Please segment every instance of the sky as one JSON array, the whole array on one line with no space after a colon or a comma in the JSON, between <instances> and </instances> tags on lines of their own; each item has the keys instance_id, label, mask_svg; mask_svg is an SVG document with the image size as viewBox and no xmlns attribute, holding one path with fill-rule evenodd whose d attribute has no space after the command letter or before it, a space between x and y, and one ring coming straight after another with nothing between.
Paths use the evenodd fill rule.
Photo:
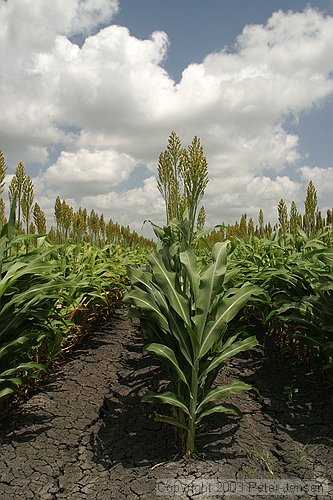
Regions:
<instances>
[{"instance_id":1,"label":"sky","mask_svg":"<svg viewBox=\"0 0 333 500\"><path fill-rule=\"evenodd\" d=\"M207 215L207 225L236 222L244 212L256 221L262 207L266 221L276 219L276 207L282 197L288 206L293 199L302 211L307 184L312 179L318 191L319 208L324 212L333 205L333 0L204 0L0 0L0 149L5 153L8 186L18 162L22 161L35 186L35 198L46 213L49 224L53 223L54 203L58 195L75 208L86 207L140 232L144 220L149 219L158 224L166 222L164 202L157 189L157 168L159 155L166 147L170 132L175 131L186 148L195 136L200 137L208 161L209 181L203 201Z\"/></svg>"}]
</instances>

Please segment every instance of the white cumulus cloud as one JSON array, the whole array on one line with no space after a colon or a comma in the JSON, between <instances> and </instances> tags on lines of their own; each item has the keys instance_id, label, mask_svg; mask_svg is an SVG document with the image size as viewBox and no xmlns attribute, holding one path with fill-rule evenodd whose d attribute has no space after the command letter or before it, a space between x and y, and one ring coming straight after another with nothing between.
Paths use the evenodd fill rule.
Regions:
<instances>
[{"instance_id":1,"label":"white cumulus cloud","mask_svg":"<svg viewBox=\"0 0 333 500\"><path fill-rule=\"evenodd\" d=\"M176 130L186 146L195 134L200 136L209 162L210 180L205 199L209 222L219 222L223 217L233 221L246 211L254 217L260 207L273 215L279 197L299 200L309 174L320 183L331 178L330 169L303 167L305 152L300 150L298 133L288 131L287 118L297 119L333 94L333 18L311 8L298 12L274 12L266 24L246 26L237 39L234 49L208 54L201 64L192 64L185 68L179 83L174 82L163 66L170 42L166 33L157 30L145 41L134 37L127 28L111 23L120 3L114 0L11 0L0 4L0 60L2 69L0 79L0 148L4 150L11 174L17 161L39 164L42 171L35 179L37 193L46 200L58 193L79 205L87 203L89 207L106 211L121 223L131 223L138 227L149 212L162 220L164 216L163 204L156 189L155 177L148 177L140 188L129 185L136 166L144 164L155 174L159 152L165 148L170 130ZM326 185L326 193L333 191Z\"/></svg>"},{"instance_id":2,"label":"white cumulus cloud","mask_svg":"<svg viewBox=\"0 0 333 500\"><path fill-rule=\"evenodd\" d=\"M66 152L62 152L55 163L47 168L46 172L42 175L42 181L49 187L57 187L63 196L73 196L80 197L92 194L106 193L122 182L128 179L135 166L135 160L128 155L122 153L120 154L110 149L102 151L90 151L86 149L80 149L74 153Z\"/></svg>"}]
</instances>

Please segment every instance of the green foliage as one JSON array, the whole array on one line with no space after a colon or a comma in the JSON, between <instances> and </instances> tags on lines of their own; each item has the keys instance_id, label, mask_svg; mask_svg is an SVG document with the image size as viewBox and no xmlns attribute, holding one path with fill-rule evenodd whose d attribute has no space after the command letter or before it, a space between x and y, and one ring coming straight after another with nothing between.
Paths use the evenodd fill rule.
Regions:
<instances>
[{"instance_id":1,"label":"green foliage","mask_svg":"<svg viewBox=\"0 0 333 500\"><path fill-rule=\"evenodd\" d=\"M103 214L99 215L93 208L88 215L86 208L80 207L77 212L67 204L66 200L61 201L60 197L57 197L54 208L55 219L56 223L56 230L52 229L52 240L61 243L66 243L71 242L92 244L96 247L102 248L106 245L115 243L127 246L134 246L152 248L156 245L152 240L140 235L135 231L131 231L129 226L124 227L115 222L110 219L106 224Z\"/></svg>"},{"instance_id":2,"label":"green foliage","mask_svg":"<svg viewBox=\"0 0 333 500\"><path fill-rule=\"evenodd\" d=\"M328 376L332 376L333 358L333 303L332 286L333 256L329 229L319 231L312 240L298 227L296 236L287 233L283 236L279 231L272 234L271 240L255 238L251 243L237 240L230 264L236 271L235 278L236 282L248 281L262 287L267 293L269 298L265 305L262 303L253 310L253 317L262 322L266 331L272 333L278 341L287 345L303 360L311 363L324 370Z\"/></svg>"},{"instance_id":3,"label":"green foliage","mask_svg":"<svg viewBox=\"0 0 333 500\"><path fill-rule=\"evenodd\" d=\"M74 342L82 329L87 327L97 315L108 314L119 301L127 283L127 266L142 263L146 258L148 250L133 249L114 244L98 249L88 245L53 245L45 236L37 235L16 234L15 229L16 198L14 194L9 221L2 229L0 238L0 404L7 397L18 391L20 386L26 383L33 377L38 377L53 361L63 347Z\"/></svg>"},{"instance_id":4,"label":"green foliage","mask_svg":"<svg viewBox=\"0 0 333 500\"><path fill-rule=\"evenodd\" d=\"M239 312L252 296L261 294L261 289L248 283L238 287L228 287L227 259L229 243L217 243L212 250L212 263L204 269L199 269L196 255L186 238L173 238L176 222L171 226L166 226L164 230L154 227L159 236L160 244L148 259L149 263L145 270L131 270L131 287L123 300L130 308L129 314L139 317L146 336L145 350L159 357L167 367L170 380L170 389L162 393L147 392L142 401L152 403L160 402L174 407L172 415L158 415L157 419L175 426L179 429L184 454L189 457L195 453L195 439L197 426L205 416L218 412L229 412L241 415L240 410L236 406L221 400L234 393L250 389L249 385L239 381L235 381L228 385L212 386L219 371L229 358L256 345L256 339L252 337L242 339L239 333L231 335L228 329L228 324ZM179 233L183 235L183 223L178 223Z\"/></svg>"},{"instance_id":5,"label":"green foliage","mask_svg":"<svg viewBox=\"0 0 333 500\"><path fill-rule=\"evenodd\" d=\"M308 287L301 295L298 288L294 287L274 312L280 321L293 325L292 332L293 338L306 346L311 357L311 361L320 368L324 370L330 378L333 374L333 284L333 248L328 248L310 251L303 255L304 262L298 261L298 267L293 273L297 276L301 276L304 281L308 283Z\"/></svg>"},{"instance_id":6,"label":"green foliage","mask_svg":"<svg viewBox=\"0 0 333 500\"><path fill-rule=\"evenodd\" d=\"M14 236L13 226L15 225L15 196L9 221L2 231L0 241L0 344L0 398L13 393L16 386L21 384L28 371L46 369L41 364L31 361L28 352L31 347L38 343L38 337L46 322L51 309L56 299L59 289L58 277L51 262L46 261L50 250L44 249L19 255L17 250L30 236L23 235Z\"/></svg>"}]
</instances>

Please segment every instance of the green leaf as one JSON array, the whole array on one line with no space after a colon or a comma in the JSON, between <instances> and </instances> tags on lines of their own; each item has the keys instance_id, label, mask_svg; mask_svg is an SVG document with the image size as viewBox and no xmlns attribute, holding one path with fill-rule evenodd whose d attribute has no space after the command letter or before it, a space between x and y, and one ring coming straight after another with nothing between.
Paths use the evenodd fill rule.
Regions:
<instances>
[{"instance_id":1,"label":"green leaf","mask_svg":"<svg viewBox=\"0 0 333 500\"><path fill-rule=\"evenodd\" d=\"M181 351L189 365L193 367L193 352L197 352L194 350L197 349L196 338L194 334L191 335L191 330L185 326L178 314L171 309L168 314L168 320L170 327L171 332L178 342ZM190 330L190 333L187 331Z\"/></svg>"},{"instance_id":2,"label":"green leaf","mask_svg":"<svg viewBox=\"0 0 333 500\"><path fill-rule=\"evenodd\" d=\"M180 400L180 398L170 391L168 391L161 393L157 393L149 391L142 397L142 402L149 403L157 403L155 402L166 404L173 406L178 407L187 414L189 415L189 411L186 406L184 402Z\"/></svg>"},{"instance_id":3,"label":"green leaf","mask_svg":"<svg viewBox=\"0 0 333 500\"><path fill-rule=\"evenodd\" d=\"M243 382L239 381L235 381L228 385L220 385L210 390L207 394L203 399L199 405L196 412L199 415L204 407L209 403L227 395L237 393L243 391L252 389L252 386Z\"/></svg>"},{"instance_id":4,"label":"green leaf","mask_svg":"<svg viewBox=\"0 0 333 500\"><path fill-rule=\"evenodd\" d=\"M206 324L207 319L216 295L221 292L226 270L228 241L221 243L216 243L213 248L213 262L208 269L204 271L200 277L199 292L196 304L196 315L194 320L197 328L197 335L200 343L202 338Z\"/></svg>"},{"instance_id":5,"label":"green leaf","mask_svg":"<svg viewBox=\"0 0 333 500\"><path fill-rule=\"evenodd\" d=\"M236 333L238 334L233 335L225 340L224 339L223 346L223 350L227 349L230 346L234 343L236 339L240 334L241 333Z\"/></svg>"},{"instance_id":6,"label":"green leaf","mask_svg":"<svg viewBox=\"0 0 333 500\"><path fill-rule=\"evenodd\" d=\"M7 378L1 378L2 376L2 374L0 374L0 384L6 382L6 383L10 383L14 384L18 386L18 385L22 384L22 379L17 377Z\"/></svg>"},{"instance_id":7,"label":"green leaf","mask_svg":"<svg viewBox=\"0 0 333 500\"><path fill-rule=\"evenodd\" d=\"M174 417L169 416L160 414L155 414L155 421L157 421L169 424L174 426L180 428L184 429L188 431L188 427L174 418Z\"/></svg>"},{"instance_id":8,"label":"green leaf","mask_svg":"<svg viewBox=\"0 0 333 500\"><path fill-rule=\"evenodd\" d=\"M11 388L8 387L2 390L0 390L0 399L10 394L14 393L14 390Z\"/></svg>"},{"instance_id":9,"label":"green leaf","mask_svg":"<svg viewBox=\"0 0 333 500\"><path fill-rule=\"evenodd\" d=\"M208 366L203 373L199 376L199 381L204 380L209 372L214 369L219 367L224 361L239 353L240 352L248 350L252 348L258 344L257 339L253 336L234 343L224 348L221 353L214 357Z\"/></svg>"},{"instance_id":10,"label":"green leaf","mask_svg":"<svg viewBox=\"0 0 333 500\"><path fill-rule=\"evenodd\" d=\"M49 263L40 261L26 263L21 261L18 261L11 265L11 266L1 280L0 287L0 296L2 296L11 283L15 282L21 277L25 275L38 275L48 273L52 270L53 266Z\"/></svg>"},{"instance_id":11,"label":"green leaf","mask_svg":"<svg viewBox=\"0 0 333 500\"><path fill-rule=\"evenodd\" d=\"M156 343L152 343L145 347L146 351L155 353L159 357L167 361L175 370L181 380L188 386L189 385L184 373L180 367L176 358L175 352L167 346L160 344Z\"/></svg>"},{"instance_id":12,"label":"green leaf","mask_svg":"<svg viewBox=\"0 0 333 500\"><path fill-rule=\"evenodd\" d=\"M199 418L195 421L197 425L202 419L203 418L211 414L216 413L232 413L242 418L243 414L239 409L238 407L232 404L228 403L224 403L222 404L216 405L207 410L200 414Z\"/></svg>"},{"instance_id":13,"label":"green leaf","mask_svg":"<svg viewBox=\"0 0 333 500\"><path fill-rule=\"evenodd\" d=\"M180 260L186 271L186 279L188 279L190 283L192 292L193 294L194 302L197 303L199 295L199 280L200 282L199 274L197 268L197 259L195 254L193 250L189 247L184 251L180 252Z\"/></svg>"},{"instance_id":14,"label":"green leaf","mask_svg":"<svg viewBox=\"0 0 333 500\"><path fill-rule=\"evenodd\" d=\"M167 330L169 329L168 323L165 317L161 312L155 301L153 296L147 292L145 292L142 290L137 288L134 290L132 290L127 293L124 298L124 304L130 304L141 310L156 320L160 328Z\"/></svg>"},{"instance_id":15,"label":"green leaf","mask_svg":"<svg viewBox=\"0 0 333 500\"><path fill-rule=\"evenodd\" d=\"M240 289L236 289L234 295L227 297L222 297L218 302L216 314L213 320L208 322L203 333L202 342L199 354L199 359L207 353L207 352L214 344L221 335L227 325L231 321L247 302L252 295L258 295L262 293L262 289L251 284L244 284Z\"/></svg>"},{"instance_id":16,"label":"green leaf","mask_svg":"<svg viewBox=\"0 0 333 500\"><path fill-rule=\"evenodd\" d=\"M46 371L46 369L44 365L38 363L32 362L28 362L26 363L22 363L17 366L14 368L9 369L1 373L1 377L6 377L19 372L22 371L26 371L32 369L37 369L41 370Z\"/></svg>"},{"instance_id":17,"label":"green leaf","mask_svg":"<svg viewBox=\"0 0 333 500\"><path fill-rule=\"evenodd\" d=\"M0 358L1 358L6 355L9 351L15 351L23 345L30 340L28 336L22 336L12 341L5 344L0 348Z\"/></svg>"},{"instance_id":18,"label":"green leaf","mask_svg":"<svg viewBox=\"0 0 333 500\"><path fill-rule=\"evenodd\" d=\"M152 270L154 277L166 296L171 306L187 325L191 326L190 317L189 304L187 299L183 295L180 288L178 278L176 273L167 270L164 263L161 254L154 252L149 258L149 260L152 266Z\"/></svg>"},{"instance_id":19,"label":"green leaf","mask_svg":"<svg viewBox=\"0 0 333 500\"><path fill-rule=\"evenodd\" d=\"M7 247L7 243L8 241L6 236L2 236L0 240L0 270L1 270L4 254Z\"/></svg>"},{"instance_id":20,"label":"green leaf","mask_svg":"<svg viewBox=\"0 0 333 500\"><path fill-rule=\"evenodd\" d=\"M153 293L154 293L153 284L152 286L151 279L151 274L142 270L142 269L138 268L134 268L129 270L129 277L131 281L131 285Z\"/></svg>"}]
</instances>

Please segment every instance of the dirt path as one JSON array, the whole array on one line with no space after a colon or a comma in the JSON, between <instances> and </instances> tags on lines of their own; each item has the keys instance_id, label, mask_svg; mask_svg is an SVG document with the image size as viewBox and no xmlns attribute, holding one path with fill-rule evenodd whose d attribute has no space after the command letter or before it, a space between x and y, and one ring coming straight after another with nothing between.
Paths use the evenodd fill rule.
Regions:
<instances>
[{"instance_id":1,"label":"dirt path","mask_svg":"<svg viewBox=\"0 0 333 500\"><path fill-rule=\"evenodd\" d=\"M264 356L259 350L238 358L220 376L219 382L240 378L257 386L264 397L263 405L252 392L233 399L246 414L243 419L225 415L212 416L199 439L199 448L208 455L205 461L184 461L178 453L173 430L155 422L149 413L151 406L140 404L140 397L146 389L156 389L161 378L159 366L141 354L140 332L136 323L132 323L120 316L113 318L87 337L36 394L14 411L2 424L0 430L0 500L42 500L61 499L78 500L141 499L168 498L165 494L159 496L157 487L166 492L158 481L164 479L192 480L261 479L301 479L322 478L333 481L333 394L320 384L314 375L280 354L270 347ZM176 498L219 498L215 496L190 494L190 487L187 494ZM284 498L295 499L298 495L275 495L274 499ZM333 498L332 484L330 496L318 496L319 499ZM239 494L228 498L247 498ZM271 498L256 494L253 498Z\"/></svg>"}]
</instances>

